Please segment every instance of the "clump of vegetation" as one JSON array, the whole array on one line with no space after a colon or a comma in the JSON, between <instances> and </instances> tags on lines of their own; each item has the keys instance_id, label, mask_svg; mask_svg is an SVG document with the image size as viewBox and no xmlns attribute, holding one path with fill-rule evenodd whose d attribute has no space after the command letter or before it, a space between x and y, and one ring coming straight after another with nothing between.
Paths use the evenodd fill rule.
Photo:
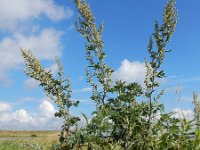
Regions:
<instances>
[{"instance_id":1,"label":"clump of vegetation","mask_svg":"<svg viewBox=\"0 0 200 150\"><path fill-rule=\"evenodd\" d=\"M32 136L33 138L38 136L35 134L31 134L31 138Z\"/></svg>"},{"instance_id":2,"label":"clump of vegetation","mask_svg":"<svg viewBox=\"0 0 200 150\"><path fill-rule=\"evenodd\" d=\"M23 147L27 149L40 150L42 150L42 147L37 143L33 141L30 143L31 142L24 143Z\"/></svg>"},{"instance_id":3,"label":"clump of vegetation","mask_svg":"<svg viewBox=\"0 0 200 150\"><path fill-rule=\"evenodd\" d=\"M26 65L25 71L27 75L39 81L47 96L51 98L57 105L59 109L55 116L63 119L62 130L60 136L60 144L56 145L56 149L64 150L79 149L83 149L94 150L98 149L119 150L128 150L132 149L141 150L149 150L147 149L161 150L165 149L176 150L200 149L200 103L196 94L194 94L195 116L193 120L188 120L185 118L174 118L172 112L166 113L163 105L159 101L160 97L164 94L164 90L158 91L160 85L159 80L165 77L165 73L161 67L165 59L166 53L171 52L166 47L175 29L177 21L177 13L174 0L169 0L165 7L163 15L163 22L161 25L155 20L154 31L149 40L148 49L149 58L145 60L146 67L147 71L144 83L144 88L139 84L135 82L129 84L124 81L120 81L112 82L111 77L113 71L105 62L106 55L104 51L104 43L102 39L103 23L98 27L95 23L95 18L88 3L84 0L74 0L76 6L80 14L76 23L77 30L86 40L85 49L86 47L86 59L88 63L86 70L87 82L91 85L92 89L91 99L96 105L96 110L92 113L94 117L89 120L85 114L82 114L86 121L86 127L82 128L78 126L80 118L71 114L69 110L73 107L78 107L79 101L71 101L71 91L70 80L63 78L63 70L60 62L57 58L55 62L59 65L58 79L54 78L51 72L46 71L41 65L37 58L29 51L21 49L21 53L25 61ZM138 102L139 98L144 100Z\"/></svg>"}]
</instances>

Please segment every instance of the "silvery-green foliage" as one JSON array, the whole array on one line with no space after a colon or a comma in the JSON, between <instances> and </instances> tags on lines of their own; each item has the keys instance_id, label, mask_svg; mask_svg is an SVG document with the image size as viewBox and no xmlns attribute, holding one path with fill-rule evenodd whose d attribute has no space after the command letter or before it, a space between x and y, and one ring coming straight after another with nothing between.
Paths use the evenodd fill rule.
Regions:
<instances>
[{"instance_id":1,"label":"silvery-green foliage","mask_svg":"<svg viewBox=\"0 0 200 150\"><path fill-rule=\"evenodd\" d=\"M79 117L72 116L70 113L70 109L72 106L77 107L79 103L79 101L72 101L70 100L71 96L71 88L69 79L67 79L63 78L63 71L62 66L59 60L56 57L56 62L58 66L59 69L58 74L58 79L55 79L51 71L46 71L41 65L39 61L29 50L25 50L21 49L21 54L23 57L25 61L26 66L25 73L30 77L40 82L40 86L44 88L43 89L46 94L50 99L54 101L58 107L58 112L55 113L55 116L63 119L62 132L61 130L60 138L61 146L64 147L69 148L69 149L73 147L73 144L68 144L67 140L69 136L69 135L73 134L73 133L75 129L74 128L78 125Z\"/></svg>"},{"instance_id":2,"label":"silvery-green foliage","mask_svg":"<svg viewBox=\"0 0 200 150\"><path fill-rule=\"evenodd\" d=\"M104 105L105 104L105 100L107 96L108 90L110 87L111 82L111 78L110 77L113 71L105 62L104 59L106 56L105 52L103 51L104 45L102 38L103 26L103 22L98 28L95 23L95 18L92 13L89 4L87 4L85 0L75 0L76 7L77 7L80 14L80 16L78 16L78 22L75 24L77 29L86 40L86 45L85 43L86 51L86 60L88 61L88 65L86 69L87 81L89 82L93 89L93 93L92 94L91 99L94 100L98 108Z\"/></svg>"},{"instance_id":3,"label":"silvery-green foliage","mask_svg":"<svg viewBox=\"0 0 200 150\"><path fill-rule=\"evenodd\" d=\"M97 26L95 22L95 17L92 12L88 3L84 0L73 0L79 12L78 20L75 24L78 32L85 38L86 42L85 46L86 50L86 59L88 63L86 70L87 82L92 86L91 101L96 105L96 109L92 114L92 118L88 119L84 113L83 116L86 122L86 127L82 128L75 128L80 118L70 115L70 108L73 106L77 107L79 102L70 100L71 94L71 88L69 80L63 79L63 75L62 66L58 60L56 60L59 67L58 75L59 79L55 79L52 74L44 69L30 51L21 50L22 55L25 59L27 75L39 81L45 92L58 106L59 110L55 115L63 119L63 124L60 139L60 144L53 148L56 149L66 150L75 149L102 150L100 149L111 150L161 150L165 149L170 150L179 150L200 149L199 111L200 105L196 95L194 93L195 116L195 120L188 120L185 118L174 118L171 112L165 114L164 105L159 102L160 97L164 94L164 90L159 91L160 80L166 76L162 66L166 57L166 53L171 51L166 48L170 40L173 33L174 33L177 21L177 12L175 6L175 0L169 0L164 9L163 18L163 22L160 24L155 20L154 31L149 40L148 49L149 58L145 60L146 68L146 77L144 81L144 88L139 84L134 82L128 84L124 81L120 81L112 82L111 77L113 71L105 62L106 55L104 49L104 43L102 38L103 24Z\"/></svg>"},{"instance_id":4,"label":"silvery-green foliage","mask_svg":"<svg viewBox=\"0 0 200 150\"><path fill-rule=\"evenodd\" d=\"M200 129L200 101L198 99L198 95L195 93L193 93L193 99L194 107L194 111L195 117L194 115L196 123L195 122L196 126L196 127L199 131Z\"/></svg>"},{"instance_id":5,"label":"silvery-green foliage","mask_svg":"<svg viewBox=\"0 0 200 150\"><path fill-rule=\"evenodd\" d=\"M41 146L32 139L31 140L31 141L24 143L23 142L23 146L25 149L38 150L43 150L42 146Z\"/></svg>"}]
</instances>

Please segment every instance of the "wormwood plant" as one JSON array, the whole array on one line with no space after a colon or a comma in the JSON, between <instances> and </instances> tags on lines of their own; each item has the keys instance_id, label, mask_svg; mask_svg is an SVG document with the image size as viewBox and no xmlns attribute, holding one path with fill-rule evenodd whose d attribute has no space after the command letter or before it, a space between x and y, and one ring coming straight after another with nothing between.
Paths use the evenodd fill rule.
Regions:
<instances>
[{"instance_id":1,"label":"wormwood plant","mask_svg":"<svg viewBox=\"0 0 200 150\"><path fill-rule=\"evenodd\" d=\"M80 129L78 125L80 118L70 114L70 107L78 107L79 101L70 101L71 95L71 88L69 79L63 78L63 73L62 66L58 59L55 60L59 67L58 79L54 78L51 72L45 70L41 65L37 58L29 51L21 49L21 53L25 61L26 67L25 71L27 75L41 82L40 86L42 86L47 96L51 98L57 105L59 109L55 116L62 118L63 122L60 138L60 144L57 148L62 150L81 149L96 150L100 149L117 150L149 150L147 149L157 150L170 149L168 150L200 149L200 133L199 129L200 115L200 105L196 94L194 94L195 116L195 120L179 119L172 117L173 113L165 113L163 104L158 103L160 98L164 93L164 90L158 91L159 85L159 80L165 77L165 74L161 67L164 62L167 52L169 52L166 47L175 29L177 21L177 13L174 0L169 0L165 7L163 15L163 22L161 25L155 20L154 31L149 40L148 48L149 58L145 60L146 68L147 69L144 88L139 84L134 82L129 84L124 81L112 81L111 77L113 70L106 64L105 59L106 55L104 51L104 43L102 39L103 25L97 26L95 22L95 18L88 3L84 0L74 0L76 6L79 12L78 20L75 24L78 32L86 39L86 59L88 63L86 70L87 82L92 86L91 100L96 104L96 110L92 113L93 117L89 120L86 115L82 114L86 121L86 127ZM141 100L139 101L139 96Z\"/></svg>"},{"instance_id":2,"label":"wormwood plant","mask_svg":"<svg viewBox=\"0 0 200 150\"><path fill-rule=\"evenodd\" d=\"M56 62L60 71L58 73L59 79L54 79L52 74L51 71L47 71L43 68L38 60L30 51L26 51L21 49L21 53L25 61L26 66L25 73L32 78L40 82L40 86L43 87L44 91L48 97L56 103L59 109L55 114L56 117L59 117L63 119L62 132L61 130L60 139L61 147L68 148L72 147L73 143L70 143L70 140L66 141L69 136L75 132L75 129L72 130L72 126L73 127L77 126L78 122L81 119L78 117L72 116L69 111L69 109L73 106L77 107L79 103L79 101L72 101L70 100L71 96L71 88L69 79L67 79L63 78L63 70L59 60L56 57Z\"/></svg>"}]
</instances>

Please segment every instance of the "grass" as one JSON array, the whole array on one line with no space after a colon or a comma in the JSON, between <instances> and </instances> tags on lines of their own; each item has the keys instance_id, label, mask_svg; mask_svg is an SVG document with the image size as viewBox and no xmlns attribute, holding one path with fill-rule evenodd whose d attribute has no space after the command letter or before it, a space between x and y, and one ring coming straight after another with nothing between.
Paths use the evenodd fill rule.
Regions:
<instances>
[{"instance_id":1,"label":"grass","mask_svg":"<svg viewBox=\"0 0 200 150\"><path fill-rule=\"evenodd\" d=\"M27 147L23 146L27 143L30 144L34 144L34 143L40 146L42 146L43 150L49 150L49 149L54 143L58 143L58 136L60 132L58 131L6 131L2 130L1 132L0 130L0 150L27 150ZM31 150L30 147L29 149Z\"/></svg>"}]
</instances>

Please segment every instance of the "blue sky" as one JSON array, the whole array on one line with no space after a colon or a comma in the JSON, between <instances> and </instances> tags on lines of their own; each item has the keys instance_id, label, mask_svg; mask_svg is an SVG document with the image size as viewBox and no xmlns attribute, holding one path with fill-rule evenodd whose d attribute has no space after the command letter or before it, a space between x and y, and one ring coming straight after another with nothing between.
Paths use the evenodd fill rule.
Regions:
<instances>
[{"instance_id":1,"label":"blue sky","mask_svg":"<svg viewBox=\"0 0 200 150\"><path fill-rule=\"evenodd\" d=\"M54 57L57 56L61 59L66 76L71 78L73 93L72 99L77 99L82 102L79 108L71 112L78 115L82 112L89 114L93 108L93 105L89 98L90 93L90 89L85 79L85 67L87 63L85 59L84 39L80 35L74 28L74 23L77 17L77 11L72 0L14 0L0 0L0 89L1 93L0 100L0 129L58 129L61 121L53 117L56 107L44 94L42 90L35 81L28 78L23 71L24 64L19 52L19 47L32 50L35 55L39 58L46 69L51 70L56 74L57 68L54 62ZM115 71L112 77L114 81L121 79L130 82L135 81L141 83L144 77L145 72L144 63L144 58L148 57L147 50L147 46L149 37L153 31L154 20L158 20L161 24L163 10L166 0L159 1L153 0L128 0L124 1L120 0L101 0L97 1L88 0L97 19L97 23L104 21L105 31L104 29L103 38L105 42L105 51L107 55L106 61ZM198 19L200 15L200 1L196 0L185 1L177 0L177 6L179 18L176 30L168 47L172 52L168 53L163 69L165 70L167 77L162 83L162 88L165 88L166 93L161 100L166 106L167 111L173 110L177 111L181 110L186 115L191 116L193 107L192 104L192 91L200 92L200 70L198 67L200 63L200 50L199 52L200 44L199 38L200 32L200 20Z\"/></svg>"}]
</instances>

